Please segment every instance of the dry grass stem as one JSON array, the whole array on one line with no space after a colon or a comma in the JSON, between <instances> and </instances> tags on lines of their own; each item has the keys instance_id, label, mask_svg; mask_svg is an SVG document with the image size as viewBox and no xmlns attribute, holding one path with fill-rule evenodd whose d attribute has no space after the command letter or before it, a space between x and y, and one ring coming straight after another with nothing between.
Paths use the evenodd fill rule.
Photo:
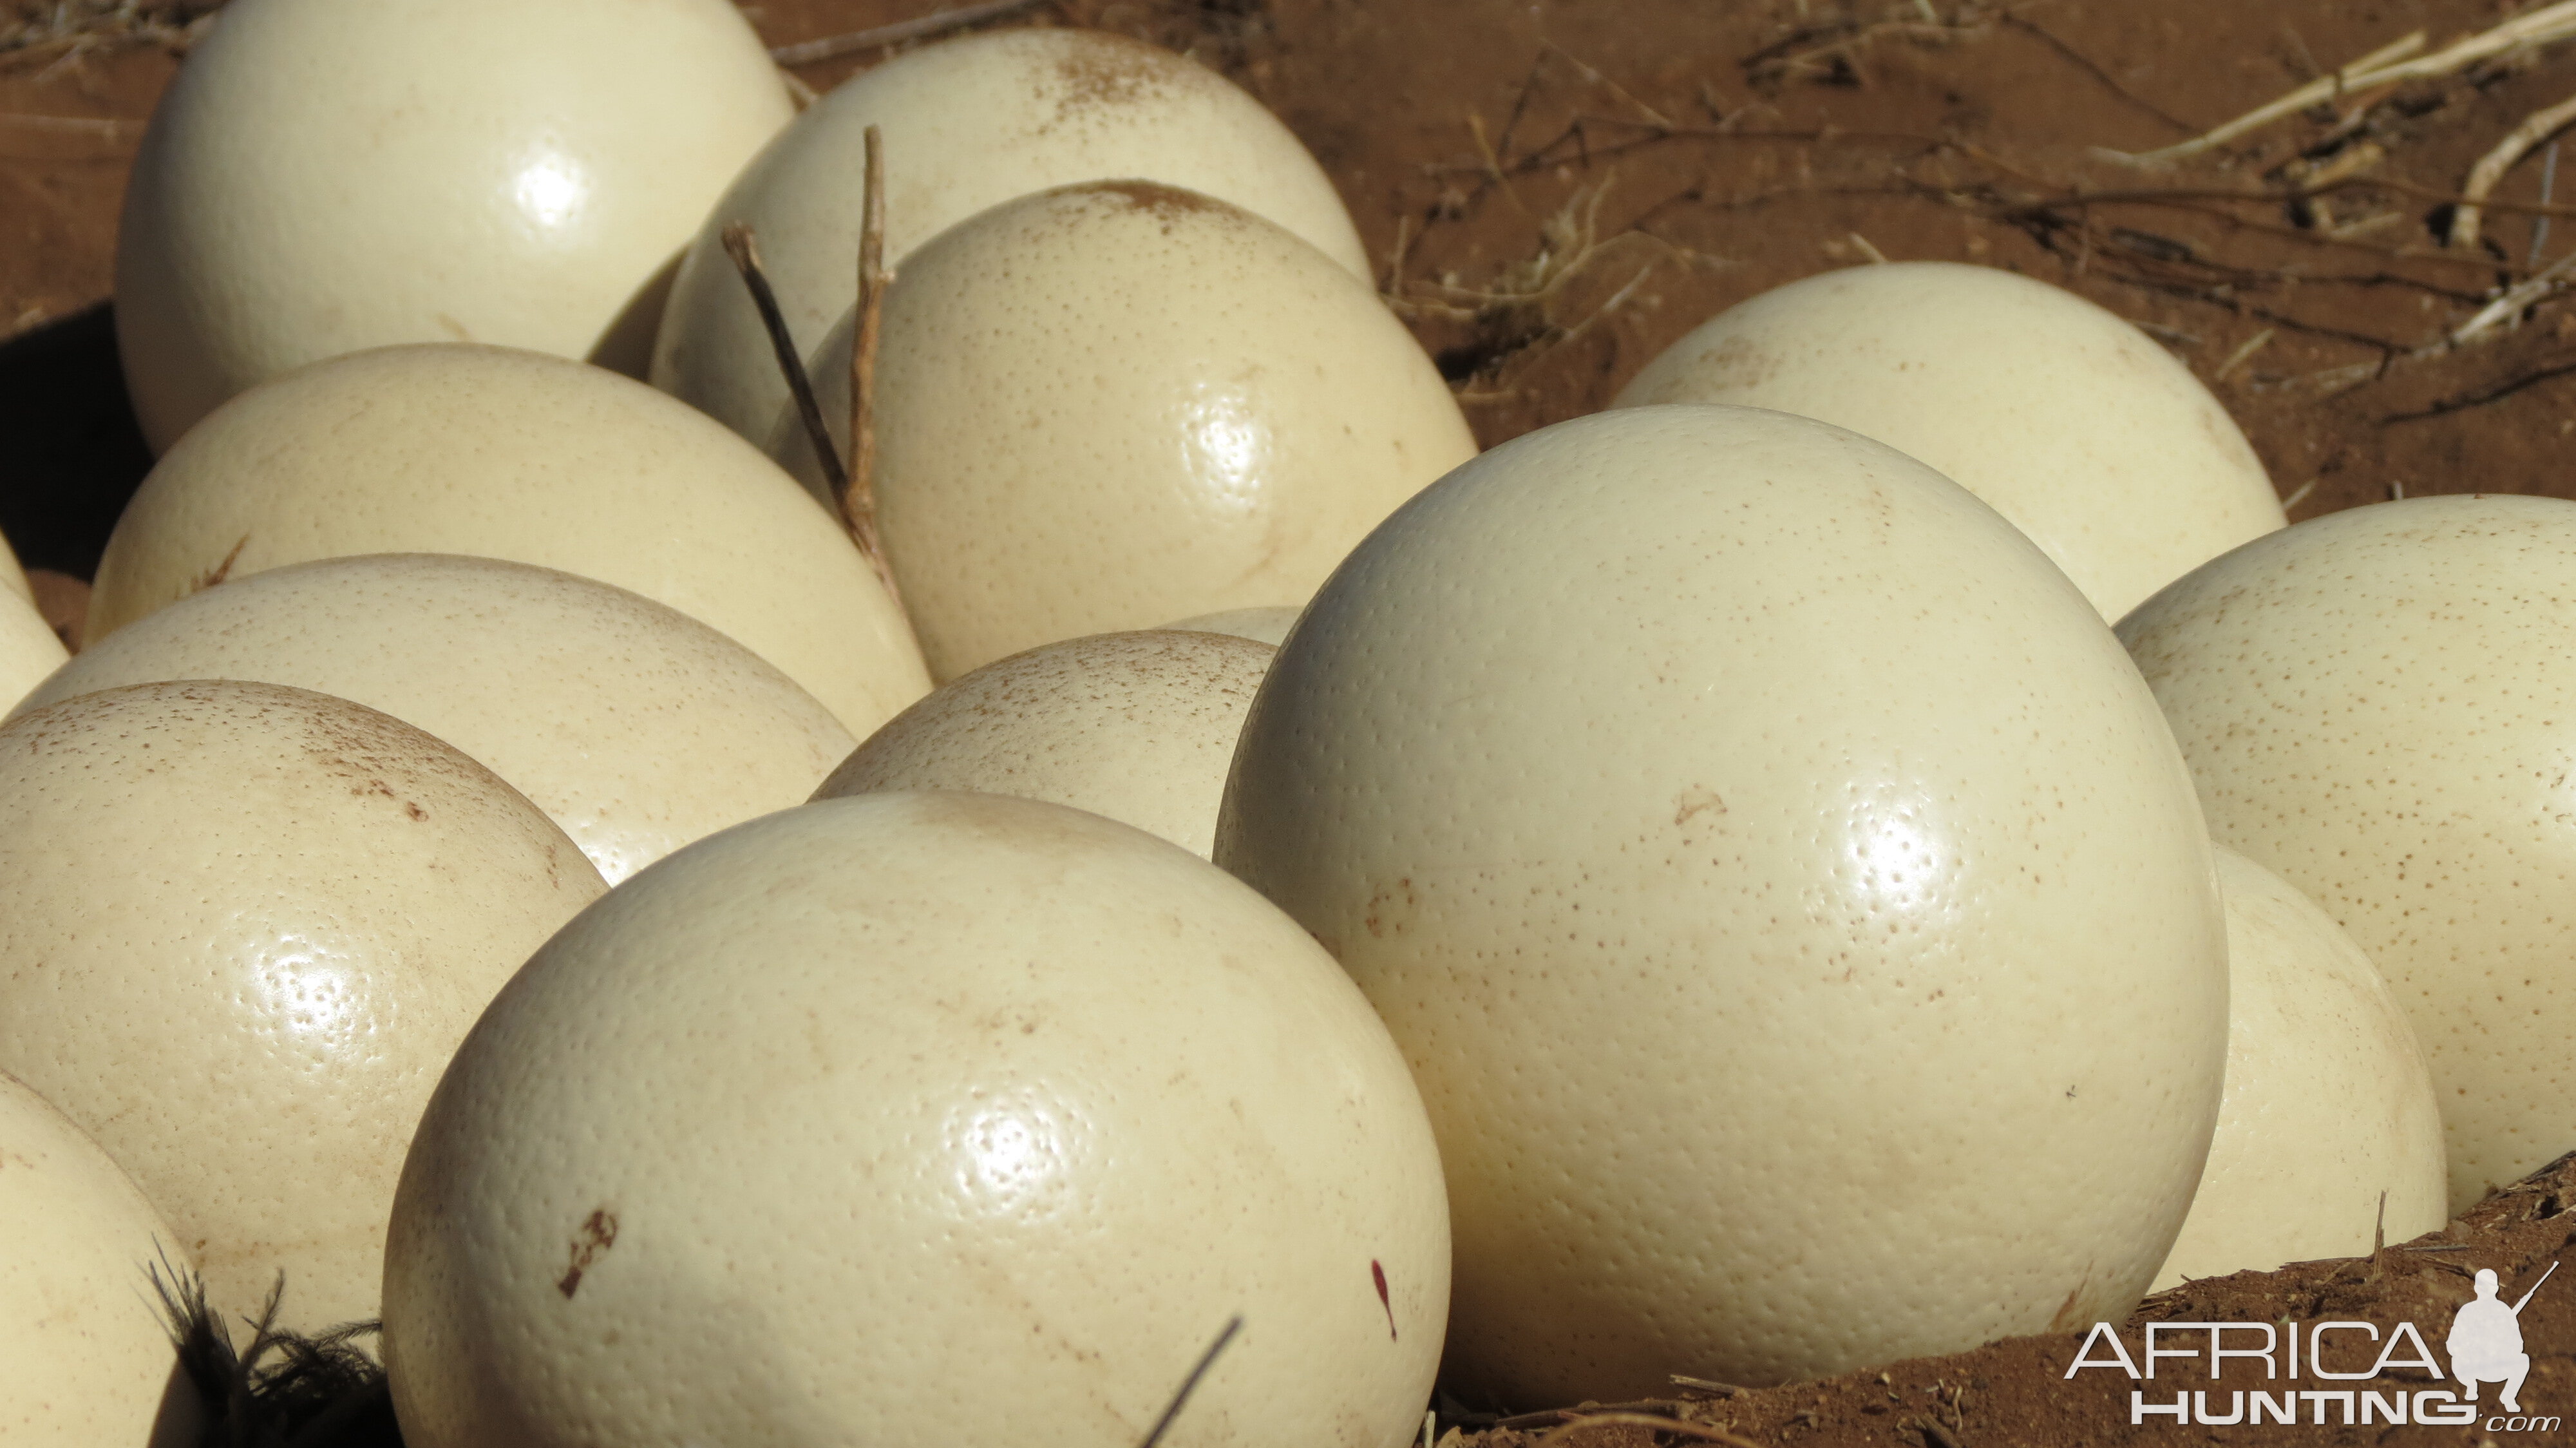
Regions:
<instances>
[{"instance_id":1,"label":"dry grass stem","mask_svg":"<svg viewBox=\"0 0 2576 1448\"><path fill-rule=\"evenodd\" d=\"M1642 1426L1656 1431L1723 1445L1727 1448L1759 1448L1751 1441L1722 1429L1685 1420L1634 1412L1603 1411L1583 1414L1548 1432L1537 1440L1537 1448L1560 1443L1587 1429L1611 1426Z\"/></svg>"},{"instance_id":2,"label":"dry grass stem","mask_svg":"<svg viewBox=\"0 0 2576 1448\"><path fill-rule=\"evenodd\" d=\"M846 475L824 423L801 357L761 265L754 228L738 220L727 225L722 233L723 246L745 284L771 343L775 359L795 401L803 425L829 483L837 491L845 487Z\"/></svg>"},{"instance_id":3,"label":"dry grass stem","mask_svg":"<svg viewBox=\"0 0 2576 1448\"><path fill-rule=\"evenodd\" d=\"M1612 96L1633 108L1646 123L1660 129L1671 129L1673 122L1602 72L1583 61L1552 41L1545 41L1547 51L1557 55L1574 68L1583 79L1607 90Z\"/></svg>"},{"instance_id":4,"label":"dry grass stem","mask_svg":"<svg viewBox=\"0 0 2576 1448\"><path fill-rule=\"evenodd\" d=\"M2449 347L2464 345L2513 321L2525 310L2543 300L2559 288L2571 271L2576 271L2576 252L2571 252L2535 275L2506 290L2450 334L2446 340Z\"/></svg>"},{"instance_id":5,"label":"dry grass stem","mask_svg":"<svg viewBox=\"0 0 2576 1448\"><path fill-rule=\"evenodd\" d=\"M880 48L935 36L1039 8L1046 0L988 0L982 3L865 30L772 48L771 56L778 65L791 67L813 64L863 50Z\"/></svg>"},{"instance_id":6,"label":"dry grass stem","mask_svg":"<svg viewBox=\"0 0 2576 1448\"><path fill-rule=\"evenodd\" d=\"M1783 80L1803 75L1832 74L1836 60L1857 77L1859 52L1879 38L1896 38L1936 44L1981 37L1990 32L1997 20L1964 6L1956 18L1944 20L1927 0L1917 0L1914 18L1894 18L1871 22L1848 21L1835 24L1802 27L1782 42L1746 58L1746 78L1758 82ZM1811 46L1804 43L1829 33L1834 37Z\"/></svg>"},{"instance_id":7,"label":"dry grass stem","mask_svg":"<svg viewBox=\"0 0 2576 1448\"><path fill-rule=\"evenodd\" d=\"M2462 187L2463 203L2455 209L2448 238L2452 247L2473 248L2479 240L2483 206L2497 184L2524 155L2576 119L2576 96L2532 114L2475 163Z\"/></svg>"},{"instance_id":8,"label":"dry grass stem","mask_svg":"<svg viewBox=\"0 0 2576 1448\"><path fill-rule=\"evenodd\" d=\"M2277 328L2267 327L2254 335L2230 354L2212 376L2213 383L2223 382L2241 366L2275 338Z\"/></svg>"},{"instance_id":9,"label":"dry grass stem","mask_svg":"<svg viewBox=\"0 0 2576 1448\"><path fill-rule=\"evenodd\" d=\"M2320 480L2318 477L2312 477L2281 502L2284 513L2294 510L2314 493Z\"/></svg>"},{"instance_id":10,"label":"dry grass stem","mask_svg":"<svg viewBox=\"0 0 2576 1448\"><path fill-rule=\"evenodd\" d=\"M2349 91L2383 83L2375 73L2414 57L2426 43L2425 33L2419 30L2360 58L2331 75L2322 76L2223 125L2182 142L2142 154L2103 149L2099 152L2107 157L2141 165L2163 164L2205 152L2280 118L2345 95Z\"/></svg>"},{"instance_id":11,"label":"dry grass stem","mask_svg":"<svg viewBox=\"0 0 2576 1448\"><path fill-rule=\"evenodd\" d=\"M1888 264L1888 259L1881 250L1860 233L1856 231L1848 233L1849 239L1871 264L1878 265Z\"/></svg>"},{"instance_id":12,"label":"dry grass stem","mask_svg":"<svg viewBox=\"0 0 2576 1448\"><path fill-rule=\"evenodd\" d=\"M2277 119L2354 91L2458 74L2476 64L2576 37L2576 0L2560 0L2467 37L2431 55L2418 55L2424 40L2420 31L2203 135L2154 152L2135 154L2104 151L2104 155L2138 164L2157 164L2204 152Z\"/></svg>"},{"instance_id":13,"label":"dry grass stem","mask_svg":"<svg viewBox=\"0 0 2576 1448\"><path fill-rule=\"evenodd\" d=\"M864 209L858 268L858 288L851 354L850 467L839 501L845 523L888 595L901 605L900 591L885 555L877 527L874 475L877 456L874 399L884 295L891 278L884 268L885 188L881 129L872 124L865 129Z\"/></svg>"},{"instance_id":14,"label":"dry grass stem","mask_svg":"<svg viewBox=\"0 0 2576 1448\"><path fill-rule=\"evenodd\" d=\"M64 117L19 113L0 113L0 123L33 129L82 134L95 134L114 138L142 128L142 122L113 118Z\"/></svg>"},{"instance_id":15,"label":"dry grass stem","mask_svg":"<svg viewBox=\"0 0 2576 1448\"><path fill-rule=\"evenodd\" d=\"M1500 189L1516 210L1526 216L1531 214L1504 173L1498 151L1488 136L1481 115L1470 113L1467 118L1470 132L1478 151L1484 175Z\"/></svg>"}]
</instances>

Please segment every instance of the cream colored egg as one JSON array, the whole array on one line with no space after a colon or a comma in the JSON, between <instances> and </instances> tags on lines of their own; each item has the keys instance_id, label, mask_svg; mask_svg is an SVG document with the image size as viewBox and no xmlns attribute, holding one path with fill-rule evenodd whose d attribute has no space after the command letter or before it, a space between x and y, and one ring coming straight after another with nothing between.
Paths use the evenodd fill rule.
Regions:
<instances>
[{"instance_id":1,"label":"cream colored egg","mask_svg":"<svg viewBox=\"0 0 2576 1448\"><path fill-rule=\"evenodd\" d=\"M15 1448L178 1448L196 1443L201 1411L179 1363L152 1283L186 1267L188 1255L132 1182L87 1135L27 1086L0 1072L0 1283L0 1361L7 1364L8 1393L0 1399L0 1440Z\"/></svg>"},{"instance_id":2,"label":"cream colored egg","mask_svg":"<svg viewBox=\"0 0 2576 1448\"><path fill-rule=\"evenodd\" d=\"M1313 931L1370 995L1415 1069L1448 1167L1458 1266L1448 1374L1514 1405L1661 1395L1675 1372L1753 1384L1817 1376L2125 1315L2168 1252L2199 1176L2220 1098L2227 1004L2223 925L2207 838L2174 742L2110 632L2057 568L1982 503L1907 456L1824 423L1748 408L1673 406L1606 412L1525 435L1448 476L1370 535L1310 604L1255 697L1219 819L1215 857Z\"/></svg>"},{"instance_id":3,"label":"cream colored egg","mask_svg":"<svg viewBox=\"0 0 2576 1448\"><path fill-rule=\"evenodd\" d=\"M0 592L0 700L14 702L27 696L70 657L61 640L31 602Z\"/></svg>"},{"instance_id":4,"label":"cream colored egg","mask_svg":"<svg viewBox=\"0 0 2576 1448\"><path fill-rule=\"evenodd\" d=\"M1301 610L1295 607L1272 606L1220 611L1166 624L1165 628L1223 633L1267 643L1275 647L1282 643Z\"/></svg>"},{"instance_id":5,"label":"cream colored egg","mask_svg":"<svg viewBox=\"0 0 2576 1448\"><path fill-rule=\"evenodd\" d=\"M727 0L232 0L161 100L137 154L119 229L115 320L129 388L147 440L158 454L219 403L259 381L329 356L390 344L442 340L490 342L600 361L642 375L673 263L732 176L792 117L792 106L758 37Z\"/></svg>"},{"instance_id":6,"label":"cream colored egg","mask_svg":"<svg viewBox=\"0 0 2576 1448\"><path fill-rule=\"evenodd\" d=\"M1227 609L1301 605L1348 549L1406 498L1476 452L1473 437L1433 363L1368 286L1286 231L1224 202L1158 185L1120 181L1069 187L1005 204L951 230L915 254L885 298L875 419L880 533L935 680L1043 643ZM846 451L849 321L846 316L811 367L836 446ZM820 493L820 472L792 407L773 430L771 452Z\"/></svg>"},{"instance_id":7,"label":"cream colored egg","mask_svg":"<svg viewBox=\"0 0 2576 1448\"><path fill-rule=\"evenodd\" d=\"M1084 637L1047 645L977 669L939 688L869 738L825 779L815 798L904 790L956 790L1011 795L1084 809L1147 831L1206 858L1211 848L1217 810L1245 713L1276 649L1269 645L1222 633L1149 630Z\"/></svg>"},{"instance_id":8,"label":"cream colored egg","mask_svg":"<svg viewBox=\"0 0 2576 1448\"><path fill-rule=\"evenodd\" d=\"M1290 229L1362 279L1373 274L1357 234L1330 180L1294 136L1250 95L1193 60L1123 36L1083 29L1016 29L951 39L903 53L845 83L808 109L748 166L709 214L674 283L667 322L654 349L653 381L759 442L789 401L770 343L721 238L735 220L750 224L792 337L809 349L852 304L864 203L864 131L878 126L884 152L886 260L892 266L939 232L994 205L1053 186L1137 176L1220 197Z\"/></svg>"},{"instance_id":9,"label":"cream colored egg","mask_svg":"<svg viewBox=\"0 0 2576 1448\"><path fill-rule=\"evenodd\" d=\"M441 552L495 557L573 573L637 592L727 634L804 687L860 738L929 689L909 628L839 524L743 441L654 389L600 369L520 350L453 345L390 348L336 359L262 385L227 405L158 463L120 519L99 565L86 634L92 645L153 610L215 583L310 559L387 552Z\"/></svg>"},{"instance_id":10,"label":"cream colored egg","mask_svg":"<svg viewBox=\"0 0 2576 1448\"><path fill-rule=\"evenodd\" d=\"M750 823L678 852L588 910L538 953L474 1029L422 1122L393 1212L383 1339L396 1410L412 1448L671 1443L1001 1442L1026 1433L1039 1403L1049 1443L1134 1448L1227 1321L1243 1322L1176 1422L1172 1443L1400 1448L1418 1434L1440 1349L1451 1259L1438 1159L1407 1067L1353 985L1294 923L1206 862L1127 826L1051 804L976 794L894 794L826 801Z\"/></svg>"},{"instance_id":11,"label":"cream colored egg","mask_svg":"<svg viewBox=\"0 0 2576 1448\"><path fill-rule=\"evenodd\" d=\"M377 1315L386 1216L408 1139L446 1061L491 996L541 942L605 887L575 846L525 799L473 761L410 726L347 701L270 684L196 681L142 685L68 700L0 723L0 878L10 883L0 922L0 1069L14 1073L90 1134L136 1181L202 1267L213 1307L228 1316L256 1312L280 1271L288 1279L282 1324L304 1331Z\"/></svg>"},{"instance_id":12,"label":"cream colored egg","mask_svg":"<svg viewBox=\"0 0 2576 1448\"><path fill-rule=\"evenodd\" d=\"M2327 911L2385 976L2427 1056L2443 1114L2451 1212L2576 1147L2576 1073L2567 1069L2566 1029L2576 1014L2576 918L2561 904L2576 874L2576 686L2564 645L2576 622L2576 503L2535 497L2450 496L2376 505L2311 520L2206 564L2122 620L2120 634L2155 691L2189 760L2215 838L2284 878Z\"/></svg>"},{"instance_id":13,"label":"cream colored egg","mask_svg":"<svg viewBox=\"0 0 2576 1448\"><path fill-rule=\"evenodd\" d=\"M2215 1134L2192 1209L2153 1289L2246 1270L2267 1271L2293 1261L2369 1254L2378 1238L2397 1243L2443 1227L2448 1218L2439 1107L2421 1049L2386 981L2330 917L2278 876L2224 846L2215 851L2226 913L2231 995L2226 1084Z\"/></svg>"},{"instance_id":14,"label":"cream colored egg","mask_svg":"<svg viewBox=\"0 0 2576 1448\"><path fill-rule=\"evenodd\" d=\"M2236 545L2284 526L2286 518L2259 460L2218 400L2156 342L2123 319L2061 288L1997 268L1916 261L1839 270L1778 287L1732 308L1671 345L1620 392L1615 406L1709 401L1789 411L1852 429L1918 458L1979 496L2037 542L2109 619L2116 620L2164 584Z\"/></svg>"},{"instance_id":15,"label":"cream colored egg","mask_svg":"<svg viewBox=\"0 0 2576 1448\"><path fill-rule=\"evenodd\" d=\"M330 693L394 716L462 750L526 795L576 842L611 885L682 845L748 818L802 803L856 742L815 698L732 639L667 607L603 583L529 565L455 555L389 554L324 560L272 570L206 590L146 616L81 654L20 705L20 710L127 684L190 678L252 679Z\"/></svg>"},{"instance_id":16,"label":"cream colored egg","mask_svg":"<svg viewBox=\"0 0 2576 1448\"><path fill-rule=\"evenodd\" d=\"M33 590L20 561L4 539L0 539L0 584L32 602Z\"/></svg>"}]
</instances>

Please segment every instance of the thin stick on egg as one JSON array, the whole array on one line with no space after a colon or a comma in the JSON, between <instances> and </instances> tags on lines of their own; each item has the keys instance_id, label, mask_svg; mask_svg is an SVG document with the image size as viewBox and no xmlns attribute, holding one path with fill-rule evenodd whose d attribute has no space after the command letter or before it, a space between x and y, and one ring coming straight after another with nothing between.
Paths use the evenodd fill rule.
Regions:
<instances>
[{"instance_id":1,"label":"thin stick on egg","mask_svg":"<svg viewBox=\"0 0 2576 1448\"><path fill-rule=\"evenodd\" d=\"M885 208L881 134L877 125L865 128L864 210L858 269L858 295L851 352L850 465L846 479L836 483L843 519L888 594L900 605L901 595L882 548L877 532L873 483L876 452L873 399L884 291L891 279L883 267Z\"/></svg>"},{"instance_id":2,"label":"thin stick on egg","mask_svg":"<svg viewBox=\"0 0 2576 1448\"><path fill-rule=\"evenodd\" d=\"M728 224L722 234L723 246L745 283L769 337L777 362L798 408L799 414L825 475L836 494L846 486L847 477L824 423L809 379L762 266L753 227L738 221Z\"/></svg>"}]
</instances>

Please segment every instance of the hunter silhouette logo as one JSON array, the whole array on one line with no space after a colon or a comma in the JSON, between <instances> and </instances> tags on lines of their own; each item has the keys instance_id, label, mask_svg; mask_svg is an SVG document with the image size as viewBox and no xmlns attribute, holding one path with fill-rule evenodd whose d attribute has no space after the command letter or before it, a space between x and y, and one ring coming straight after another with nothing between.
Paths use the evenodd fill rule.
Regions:
<instances>
[{"instance_id":1,"label":"hunter silhouette logo","mask_svg":"<svg viewBox=\"0 0 2576 1448\"><path fill-rule=\"evenodd\" d=\"M2501 1406L2509 1413L2520 1413L2518 1394L2530 1370L2530 1358L2524 1350L2519 1321L2520 1312L2556 1268L2555 1261L2539 1282L2509 1307L2498 1299L2498 1274L2491 1269L2480 1269L2475 1276L2475 1297L2457 1311L2445 1343L2465 1400L2475 1403L2480 1382L2502 1383Z\"/></svg>"},{"instance_id":2,"label":"hunter silhouette logo","mask_svg":"<svg viewBox=\"0 0 2576 1448\"><path fill-rule=\"evenodd\" d=\"M2232 1385L2177 1389L2168 1401L2158 1389L2131 1389L2128 1422L2135 1427L2162 1416L2179 1426L2286 1425L2478 1425L2488 1432L2557 1432L2561 1417L2526 1415L2519 1396L2532 1367L2521 1329L2521 1313L2557 1269L2557 1262L2510 1304L2501 1298L2499 1273L2483 1268L2474 1274L2474 1296L2455 1311L2444 1343L2448 1375L2418 1324L2402 1321L2389 1328L2359 1320L2252 1322L2152 1322L2144 1325L2140 1351L2134 1356L2110 1323L2096 1323L2063 1376L2070 1379L2084 1369L2113 1369L2142 1384L2162 1377ZM2497 1384L2500 1412L2482 1413L2478 1392L2482 1384Z\"/></svg>"}]
</instances>

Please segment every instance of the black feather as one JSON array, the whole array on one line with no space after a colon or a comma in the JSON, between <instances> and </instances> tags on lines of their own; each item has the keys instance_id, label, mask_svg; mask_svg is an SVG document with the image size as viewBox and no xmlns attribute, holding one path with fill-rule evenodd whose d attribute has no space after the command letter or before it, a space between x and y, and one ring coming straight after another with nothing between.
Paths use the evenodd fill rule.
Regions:
<instances>
[{"instance_id":1,"label":"black feather","mask_svg":"<svg viewBox=\"0 0 2576 1448\"><path fill-rule=\"evenodd\" d=\"M245 1322L252 1332L248 1347L237 1352L223 1319L209 1307L202 1278L164 1262L150 1271L182 1369L204 1408L205 1420L198 1448L403 1448L390 1403L384 1369L357 1343L381 1330L377 1321L350 1323L311 1337L274 1327L284 1291L283 1273L271 1289L257 1319Z\"/></svg>"}]
</instances>

